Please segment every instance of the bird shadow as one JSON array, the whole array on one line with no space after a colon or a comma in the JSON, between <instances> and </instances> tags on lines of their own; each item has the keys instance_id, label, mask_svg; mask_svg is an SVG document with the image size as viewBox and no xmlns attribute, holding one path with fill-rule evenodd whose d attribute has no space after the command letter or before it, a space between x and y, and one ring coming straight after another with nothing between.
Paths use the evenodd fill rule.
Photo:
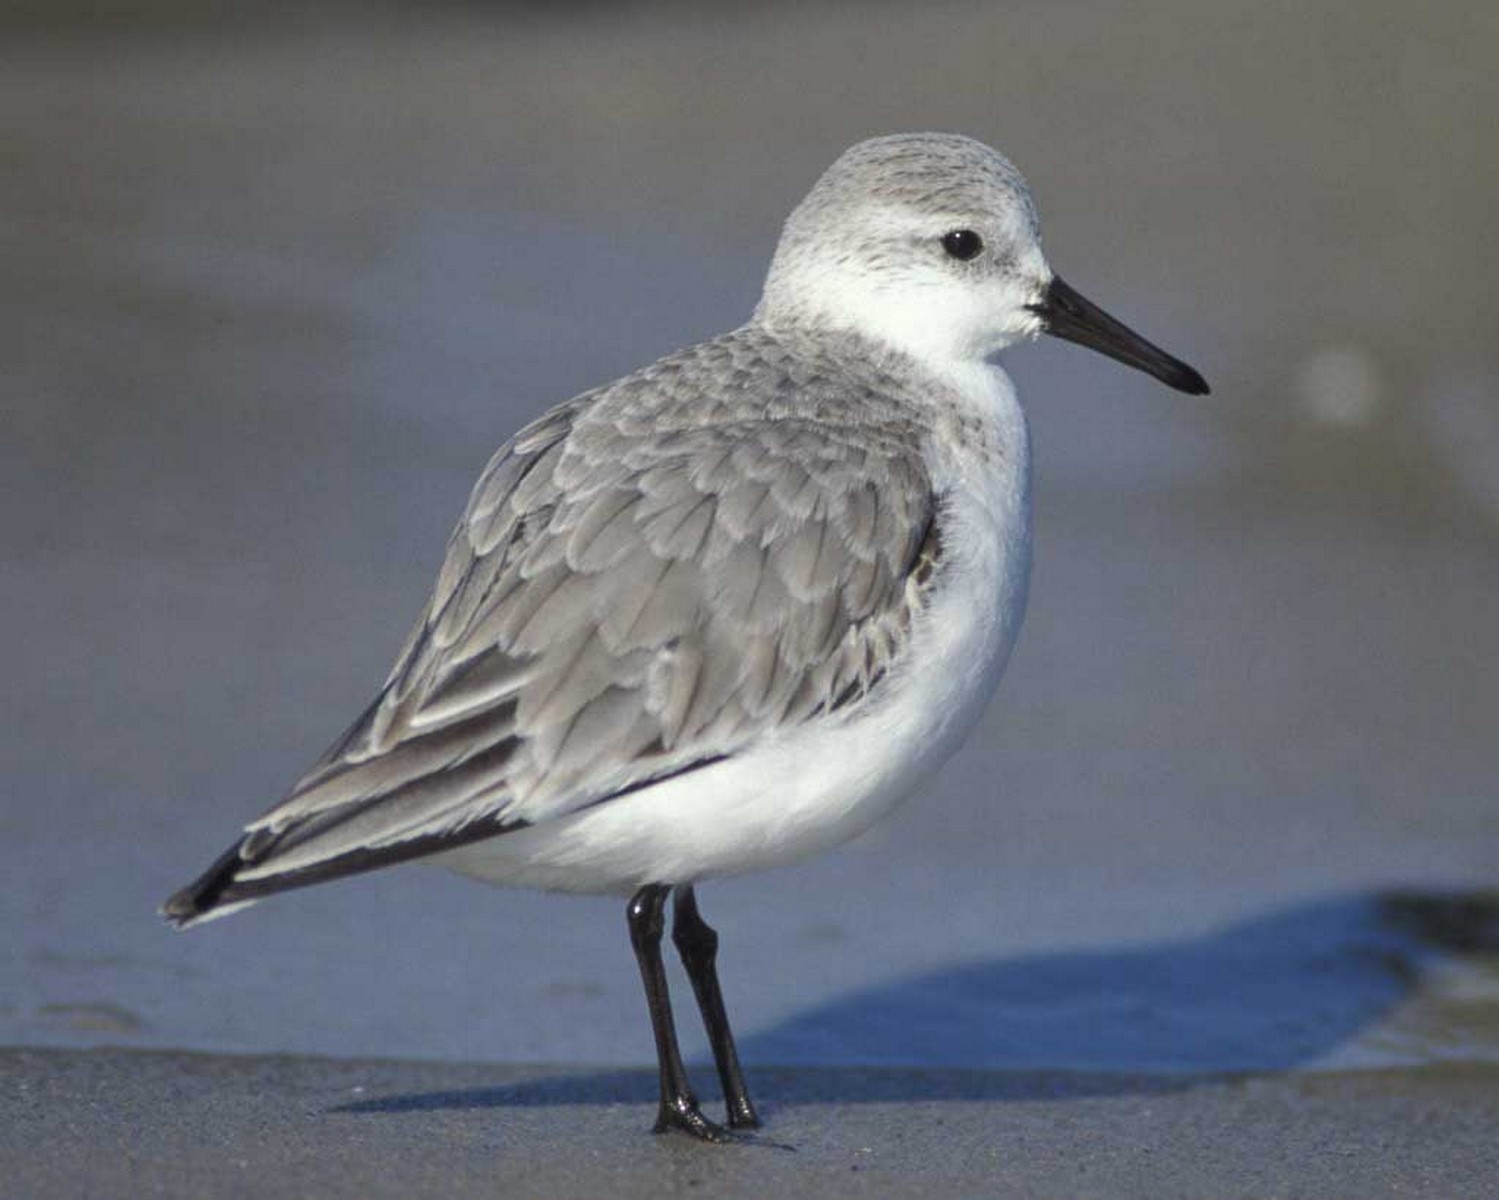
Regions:
<instances>
[{"instance_id":1,"label":"bird shadow","mask_svg":"<svg viewBox=\"0 0 1499 1200\"><path fill-rule=\"evenodd\" d=\"M1315 1063L1373 1025L1414 991L1439 957L1499 950L1499 895L1489 893L1381 892L1327 898L1275 911L1196 938L1133 947L1000 958L935 970L851 993L754 1034L740 1044L758 1092L778 1109L807 1104L961 1100L1012 1101L1172 1091L1237 1076L1285 1071ZM439 1110L654 1103L658 1094L655 1070L613 1069L550 1074L538 1067L538 1077L497 1086L369 1098L333 1109L345 1113L407 1113Z\"/></svg>"}]
</instances>

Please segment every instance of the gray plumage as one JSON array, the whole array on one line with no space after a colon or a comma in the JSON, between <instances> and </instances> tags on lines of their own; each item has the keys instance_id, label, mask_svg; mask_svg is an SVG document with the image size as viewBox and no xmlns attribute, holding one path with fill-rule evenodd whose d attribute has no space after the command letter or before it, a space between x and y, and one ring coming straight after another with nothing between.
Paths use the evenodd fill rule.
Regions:
<instances>
[{"instance_id":1,"label":"gray plumage","mask_svg":"<svg viewBox=\"0 0 1499 1200\"><path fill-rule=\"evenodd\" d=\"M277 807L250 825L221 876L220 904L424 853L572 812L647 781L720 759L788 726L854 712L898 657L941 552L920 411L899 399L898 360L852 338L787 341L754 324L678 354L552 410L519 433L487 466L452 537L432 596L376 701Z\"/></svg>"},{"instance_id":2,"label":"gray plumage","mask_svg":"<svg viewBox=\"0 0 1499 1200\"><path fill-rule=\"evenodd\" d=\"M433 595L375 702L310 773L202 876L163 907L179 926L227 912L264 894L422 856L490 883L630 895L626 913L655 1036L662 1094L656 1126L719 1142L759 1124L741 1073L714 965L718 938L698 913L693 887L704 878L784 864L855 837L916 788L974 726L1003 672L1026 608L1031 552L1030 455L1025 413L994 355L1044 331L1092 347L1194 395L1208 390L1199 373L1135 334L1056 277L1041 251L1035 210L1021 177L1002 155L965 137L926 134L877 139L854 146L829 168L787 222L751 323L557 407L524 430L488 464L450 541ZM728 1128L704 1117L680 1058L661 952L667 896L676 895L672 934L698 1001L726 1101Z\"/></svg>"}]
</instances>

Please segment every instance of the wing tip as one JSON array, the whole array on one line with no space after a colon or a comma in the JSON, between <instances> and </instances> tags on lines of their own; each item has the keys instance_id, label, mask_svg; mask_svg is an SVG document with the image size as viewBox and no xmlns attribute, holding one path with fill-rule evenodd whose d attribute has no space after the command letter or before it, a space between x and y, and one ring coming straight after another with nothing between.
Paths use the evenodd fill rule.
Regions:
<instances>
[{"instance_id":1,"label":"wing tip","mask_svg":"<svg viewBox=\"0 0 1499 1200\"><path fill-rule=\"evenodd\" d=\"M239 868L244 861L241 855L242 838L217 859L196 880L175 892L163 902L157 911L167 923L178 929L185 929L213 916L222 915L241 905L221 903Z\"/></svg>"},{"instance_id":2,"label":"wing tip","mask_svg":"<svg viewBox=\"0 0 1499 1200\"><path fill-rule=\"evenodd\" d=\"M183 930L229 914L258 901L265 896L416 859L527 827L530 823L516 818L506 821L493 819L476 821L458 833L439 837L423 837L391 846L355 848L318 861L280 871L262 872L268 857L264 852L263 832L251 830L209 866L196 880L170 895L157 909L161 917L175 929ZM241 876L240 870L253 867L257 870L248 878Z\"/></svg>"}]
</instances>

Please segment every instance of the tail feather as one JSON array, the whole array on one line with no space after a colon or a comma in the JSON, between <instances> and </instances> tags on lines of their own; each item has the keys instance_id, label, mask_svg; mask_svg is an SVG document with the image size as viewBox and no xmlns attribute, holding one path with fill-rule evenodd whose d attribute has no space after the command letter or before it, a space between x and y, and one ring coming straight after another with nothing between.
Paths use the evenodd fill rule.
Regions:
<instances>
[{"instance_id":1,"label":"tail feather","mask_svg":"<svg viewBox=\"0 0 1499 1200\"><path fill-rule=\"evenodd\" d=\"M172 894L160 907L160 913L169 923L178 928L184 928L207 917L222 901L225 891L232 885L235 873L243 863L240 853L242 842L237 842L192 883Z\"/></svg>"},{"instance_id":2,"label":"tail feather","mask_svg":"<svg viewBox=\"0 0 1499 1200\"><path fill-rule=\"evenodd\" d=\"M277 849L276 841L267 844L262 831L248 833L227 850L199 878L170 896L158 911L175 928L185 928L245 906L265 896L422 857L525 827L527 821L490 818L474 821L454 832L413 837L407 840L371 848L356 848L312 863L269 874L265 868L274 866ZM240 871L254 868L254 878L240 878ZM292 848L300 843L293 837Z\"/></svg>"}]
</instances>

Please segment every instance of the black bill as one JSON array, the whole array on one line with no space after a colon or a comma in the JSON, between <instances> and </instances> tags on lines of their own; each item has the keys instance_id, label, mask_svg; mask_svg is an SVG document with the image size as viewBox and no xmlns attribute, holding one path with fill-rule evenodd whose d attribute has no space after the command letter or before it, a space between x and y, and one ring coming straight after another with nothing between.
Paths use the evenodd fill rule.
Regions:
<instances>
[{"instance_id":1,"label":"black bill","mask_svg":"<svg viewBox=\"0 0 1499 1200\"><path fill-rule=\"evenodd\" d=\"M1059 277L1054 276L1041 301L1029 307L1040 316L1046 333L1098 351L1118 361L1146 372L1176 390L1195 395L1208 394L1209 386L1198 372L1137 334L1085 298Z\"/></svg>"}]
</instances>

